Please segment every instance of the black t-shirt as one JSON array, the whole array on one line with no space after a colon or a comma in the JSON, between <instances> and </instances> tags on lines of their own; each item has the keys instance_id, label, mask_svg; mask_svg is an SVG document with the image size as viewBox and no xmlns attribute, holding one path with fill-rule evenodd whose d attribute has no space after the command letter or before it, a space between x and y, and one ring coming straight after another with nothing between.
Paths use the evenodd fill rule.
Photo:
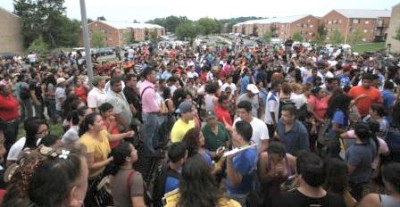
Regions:
<instances>
[{"instance_id":1,"label":"black t-shirt","mask_svg":"<svg viewBox=\"0 0 400 207\"><path fill-rule=\"evenodd\" d=\"M273 205L271 206L278 207L346 207L343 198L337 195L328 192L325 197L319 198L312 198L308 197L300 192L296 189L296 190L289 192L284 192L278 196L274 199L273 200Z\"/></svg>"},{"instance_id":2,"label":"black t-shirt","mask_svg":"<svg viewBox=\"0 0 400 207\"><path fill-rule=\"evenodd\" d=\"M126 98L128 103L133 105L140 114L141 111L141 107L139 95L135 92L135 90L131 88L126 86L123 90L123 92Z\"/></svg>"},{"instance_id":3,"label":"black t-shirt","mask_svg":"<svg viewBox=\"0 0 400 207\"><path fill-rule=\"evenodd\" d=\"M40 102L43 102L42 92L41 87L41 83L35 80L32 80L29 84L29 88L32 92L33 89L35 92L35 94L37 98Z\"/></svg>"}]
</instances>

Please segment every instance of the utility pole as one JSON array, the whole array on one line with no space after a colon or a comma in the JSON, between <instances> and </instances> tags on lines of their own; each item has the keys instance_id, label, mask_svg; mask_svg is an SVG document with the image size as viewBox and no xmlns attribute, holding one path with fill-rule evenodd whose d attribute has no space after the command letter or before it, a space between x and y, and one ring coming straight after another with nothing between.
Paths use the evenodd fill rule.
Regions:
<instances>
[{"instance_id":1,"label":"utility pole","mask_svg":"<svg viewBox=\"0 0 400 207\"><path fill-rule=\"evenodd\" d=\"M89 36L87 20L86 9L85 0L80 0L81 18L82 26L83 42L85 50L85 54L86 64L87 73L89 80L89 86L92 87L93 73L93 66L91 56L90 47Z\"/></svg>"}]
</instances>

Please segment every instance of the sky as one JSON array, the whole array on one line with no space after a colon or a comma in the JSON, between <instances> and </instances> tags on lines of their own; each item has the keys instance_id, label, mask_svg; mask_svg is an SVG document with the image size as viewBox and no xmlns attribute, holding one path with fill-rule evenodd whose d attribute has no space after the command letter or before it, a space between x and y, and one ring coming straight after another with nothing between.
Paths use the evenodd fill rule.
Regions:
<instances>
[{"instance_id":1,"label":"sky","mask_svg":"<svg viewBox=\"0 0 400 207\"><path fill-rule=\"evenodd\" d=\"M156 18L166 17L171 15L180 16L185 16L192 20L198 20L199 18L206 17L221 19L245 16L270 17L280 17L311 14L317 16L322 16L334 9L384 9L391 10L391 7L400 2L399 0L306 0L302 1L296 0L277 0L273 1L263 0L245 0L238 1L216 0L184 1L185 0L146 0L142 1L134 0L86 0L87 17L93 19L103 16L110 21L131 21L136 20L140 22L144 22ZM69 18L80 19L80 0L65 0L66 13ZM13 11L13 0L0 0L0 6L10 11Z\"/></svg>"}]
</instances>

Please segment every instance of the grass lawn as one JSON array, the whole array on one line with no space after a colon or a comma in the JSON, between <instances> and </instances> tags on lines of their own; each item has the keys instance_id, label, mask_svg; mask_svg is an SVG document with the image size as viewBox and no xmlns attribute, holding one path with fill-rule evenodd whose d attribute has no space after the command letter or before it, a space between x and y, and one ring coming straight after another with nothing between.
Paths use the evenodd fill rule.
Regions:
<instances>
[{"instance_id":1,"label":"grass lawn","mask_svg":"<svg viewBox=\"0 0 400 207\"><path fill-rule=\"evenodd\" d=\"M353 45L352 47L352 51L355 52L359 52L357 53L361 54L365 52L374 52L385 49L386 47L385 42L380 42L378 43L371 43L365 44Z\"/></svg>"}]
</instances>

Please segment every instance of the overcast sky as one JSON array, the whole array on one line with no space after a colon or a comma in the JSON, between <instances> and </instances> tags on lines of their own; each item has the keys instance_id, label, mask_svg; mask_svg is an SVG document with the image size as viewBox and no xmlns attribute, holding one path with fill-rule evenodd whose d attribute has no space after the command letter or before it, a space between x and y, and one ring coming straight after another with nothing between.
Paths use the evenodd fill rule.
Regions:
<instances>
[{"instance_id":1,"label":"overcast sky","mask_svg":"<svg viewBox=\"0 0 400 207\"><path fill-rule=\"evenodd\" d=\"M219 19L244 16L273 17L282 17L286 16L310 14L317 16L322 16L333 9L386 9L391 10L391 7L400 2L399 0L306 0L302 1L296 0L276 0L272 1L252 0L228 1L224 0L201 0L197 1L169 0L145 0L141 1L135 0L86 0L87 16L92 19L102 16L111 21L130 21L137 20L142 22L159 17L166 17L171 15L180 16L186 16L190 19L195 20L206 16ZM65 5L67 8L67 16L71 18L80 19L80 0L65 0ZM10 11L13 11L13 0L0 0L0 6Z\"/></svg>"}]
</instances>

